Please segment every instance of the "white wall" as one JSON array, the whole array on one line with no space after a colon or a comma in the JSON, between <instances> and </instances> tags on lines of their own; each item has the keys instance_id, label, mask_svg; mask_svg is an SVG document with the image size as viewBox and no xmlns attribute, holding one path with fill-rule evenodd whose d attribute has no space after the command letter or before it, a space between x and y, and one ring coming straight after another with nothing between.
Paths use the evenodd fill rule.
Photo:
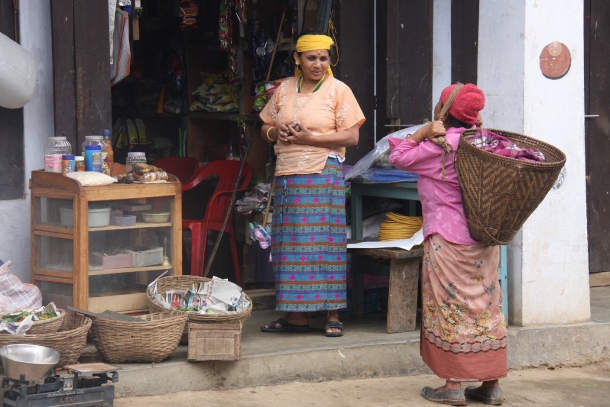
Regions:
<instances>
[{"instance_id":1,"label":"white wall","mask_svg":"<svg viewBox=\"0 0 610 407\"><path fill-rule=\"evenodd\" d=\"M54 127L53 116L53 90L52 75L50 5L49 0L19 0L19 8L20 44L32 54L38 63L38 80L36 93L30 101L24 107L25 180L24 199L7 201L0 201L0 224L2 228L0 232L0 259L5 261L12 260L11 271L18 275L23 281L30 281L30 200L28 184L32 170L42 168L44 146L47 137L53 136Z\"/></svg>"},{"instance_id":2,"label":"white wall","mask_svg":"<svg viewBox=\"0 0 610 407\"><path fill-rule=\"evenodd\" d=\"M434 0L433 7L433 70L431 118L434 119L433 114L434 108L438 101L441 93L444 88L451 84L451 67L452 63L451 52L451 0Z\"/></svg>"},{"instance_id":3,"label":"white wall","mask_svg":"<svg viewBox=\"0 0 610 407\"><path fill-rule=\"evenodd\" d=\"M584 80L583 5L581 0L564 0L559 8L556 3L548 0L517 0L489 1L480 1L478 84L486 93L487 101L483 116L486 127L495 127L523 133L550 143L559 148L567 155L567 176L561 188L552 190L524 226L521 233L509 247L509 307L511 323L524 325L553 324L581 322L590 319L586 203L584 133ZM569 72L561 79L551 80L543 76L539 67L539 55L545 45L556 40L565 43L572 53L572 64Z\"/></svg>"}]
</instances>

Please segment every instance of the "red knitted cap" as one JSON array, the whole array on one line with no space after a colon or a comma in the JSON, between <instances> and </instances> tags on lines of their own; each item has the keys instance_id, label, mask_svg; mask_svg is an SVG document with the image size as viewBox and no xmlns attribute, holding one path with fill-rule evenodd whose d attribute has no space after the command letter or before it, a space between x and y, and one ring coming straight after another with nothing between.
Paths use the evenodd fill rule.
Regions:
<instances>
[{"instance_id":1,"label":"red knitted cap","mask_svg":"<svg viewBox=\"0 0 610 407\"><path fill-rule=\"evenodd\" d=\"M458 120L468 124L475 124L477 120L479 112L484 109L485 101L485 97L483 92L476 85L468 83L463 86L458 92L449 110L449 114ZM446 87L441 94L441 100L444 105L457 84Z\"/></svg>"}]
</instances>

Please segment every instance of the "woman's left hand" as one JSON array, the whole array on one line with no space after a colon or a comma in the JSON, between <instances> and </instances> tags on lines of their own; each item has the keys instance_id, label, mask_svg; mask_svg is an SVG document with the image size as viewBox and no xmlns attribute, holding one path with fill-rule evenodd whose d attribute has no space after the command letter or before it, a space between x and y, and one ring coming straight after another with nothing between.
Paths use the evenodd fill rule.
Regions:
<instances>
[{"instance_id":1,"label":"woman's left hand","mask_svg":"<svg viewBox=\"0 0 610 407\"><path fill-rule=\"evenodd\" d=\"M311 139L312 135L310 131L300 122L297 121L287 125L289 133L286 141L288 144L292 144L311 145Z\"/></svg>"}]
</instances>

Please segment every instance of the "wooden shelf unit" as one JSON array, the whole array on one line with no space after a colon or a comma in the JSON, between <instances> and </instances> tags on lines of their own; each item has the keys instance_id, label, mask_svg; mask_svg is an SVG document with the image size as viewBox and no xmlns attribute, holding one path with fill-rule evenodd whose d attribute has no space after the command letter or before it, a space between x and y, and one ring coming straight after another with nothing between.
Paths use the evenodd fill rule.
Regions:
<instances>
[{"instance_id":1,"label":"wooden shelf unit","mask_svg":"<svg viewBox=\"0 0 610 407\"><path fill-rule=\"evenodd\" d=\"M43 294L43 302L55 301L60 308L70 305L96 312L107 310L122 312L134 312L146 308L146 287L156 275L168 271L168 275L182 275L182 206L181 185L173 175L168 183L120 184L84 187L78 182L62 174L33 170L30 182L31 194L31 281L40 287ZM115 240L117 234L125 234L121 238L128 241L126 249L133 249L129 245L132 234L156 247L160 242L152 241L151 236L158 240L163 237L168 239L166 251L170 266L156 265L141 267L113 268L97 270L89 270L90 244L99 246L111 241L114 245L122 244ZM126 202L153 203L153 212L156 205L171 213L169 221L161 223L148 223L139 221L133 226L122 226L88 227L89 207L95 208L100 206L117 207ZM60 213L63 206L72 208L72 227L67 226ZM122 284L123 280L110 280L130 277L133 281ZM97 279L90 287L90 277Z\"/></svg>"}]
</instances>

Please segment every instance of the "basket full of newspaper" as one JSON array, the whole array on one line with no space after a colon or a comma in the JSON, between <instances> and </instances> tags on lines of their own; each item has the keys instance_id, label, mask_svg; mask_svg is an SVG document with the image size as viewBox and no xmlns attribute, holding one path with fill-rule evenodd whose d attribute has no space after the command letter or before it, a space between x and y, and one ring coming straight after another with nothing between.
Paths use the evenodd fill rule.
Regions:
<instances>
[{"instance_id":1,"label":"basket full of newspaper","mask_svg":"<svg viewBox=\"0 0 610 407\"><path fill-rule=\"evenodd\" d=\"M172 310L187 313L189 323L201 323L230 324L243 323L250 316L252 309L252 302L239 286L231 282L215 277L211 279L204 277L183 275L163 277L159 278L149 285L147 292L147 299L150 313L165 312ZM182 335L181 343L188 342L188 322Z\"/></svg>"}]
</instances>

